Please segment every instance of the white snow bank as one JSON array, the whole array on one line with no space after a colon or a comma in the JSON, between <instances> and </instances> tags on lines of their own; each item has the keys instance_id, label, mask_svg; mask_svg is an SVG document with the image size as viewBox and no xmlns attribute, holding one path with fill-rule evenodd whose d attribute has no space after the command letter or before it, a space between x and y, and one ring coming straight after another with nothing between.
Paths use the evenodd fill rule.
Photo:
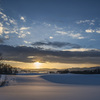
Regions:
<instances>
[{"instance_id":1,"label":"white snow bank","mask_svg":"<svg viewBox=\"0 0 100 100\"><path fill-rule=\"evenodd\" d=\"M6 76L4 75L0 75L0 83L5 80Z\"/></svg>"},{"instance_id":2,"label":"white snow bank","mask_svg":"<svg viewBox=\"0 0 100 100\"><path fill-rule=\"evenodd\" d=\"M5 82L3 85L5 86L10 85L12 85L16 83L15 77L12 75L0 75L0 87L2 83Z\"/></svg>"},{"instance_id":3,"label":"white snow bank","mask_svg":"<svg viewBox=\"0 0 100 100\"><path fill-rule=\"evenodd\" d=\"M90 75L89 73L89 75L75 74L53 74L49 75L45 75L40 77L48 81L56 83L65 84L81 85L100 85L100 74L94 74Z\"/></svg>"},{"instance_id":4,"label":"white snow bank","mask_svg":"<svg viewBox=\"0 0 100 100\"><path fill-rule=\"evenodd\" d=\"M0 87L4 81L5 83L6 77L5 75L4 75L0 75Z\"/></svg>"}]
</instances>

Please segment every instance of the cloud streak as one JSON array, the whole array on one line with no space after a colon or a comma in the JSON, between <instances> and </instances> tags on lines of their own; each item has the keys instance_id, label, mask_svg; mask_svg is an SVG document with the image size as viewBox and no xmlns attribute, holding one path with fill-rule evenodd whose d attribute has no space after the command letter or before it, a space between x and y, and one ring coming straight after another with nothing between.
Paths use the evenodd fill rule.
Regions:
<instances>
[{"instance_id":1,"label":"cloud streak","mask_svg":"<svg viewBox=\"0 0 100 100\"><path fill-rule=\"evenodd\" d=\"M67 32L63 31L56 31L57 34L66 35L73 38L79 39L83 39L86 38L81 35L83 34L78 33L74 33L74 31L65 31Z\"/></svg>"},{"instance_id":2,"label":"cloud streak","mask_svg":"<svg viewBox=\"0 0 100 100\"><path fill-rule=\"evenodd\" d=\"M81 21L77 21L76 24L84 24L95 25L95 20L79 20Z\"/></svg>"},{"instance_id":3,"label":"cloud streak","mask_svg":"<svg viewBox=\"0 0 100 100\"><path fill-rule=\"evenodd\" d=\"M34 46L47 46L58 47L59 48L68 46L74 48L79 48L81 47L77 44L74 44L66 42L61 42L55 41L53 42L36 42L31 44Z\"/></svg>"}]
</instances>

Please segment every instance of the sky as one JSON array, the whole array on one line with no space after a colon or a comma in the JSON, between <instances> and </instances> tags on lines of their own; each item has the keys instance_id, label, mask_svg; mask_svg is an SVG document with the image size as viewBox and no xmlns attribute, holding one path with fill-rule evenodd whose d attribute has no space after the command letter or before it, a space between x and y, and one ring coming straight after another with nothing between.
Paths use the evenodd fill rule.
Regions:
<instances>
[{"instance_id":1,"label":"sky","mask_svg":"<svg viewBox=\"0 0 100 100\"><path fill-rule=\"evenodd\" d=\"M3 60L3 62L10 64L13 66L19 66L23 68L58 68L79 67L89 67L100 66L100 33L100 0L8 0L0 0L0 52L2 56ZM35 62L39 62L38 67L36 67L36 66Z\"/></svg>"}]
</instances>

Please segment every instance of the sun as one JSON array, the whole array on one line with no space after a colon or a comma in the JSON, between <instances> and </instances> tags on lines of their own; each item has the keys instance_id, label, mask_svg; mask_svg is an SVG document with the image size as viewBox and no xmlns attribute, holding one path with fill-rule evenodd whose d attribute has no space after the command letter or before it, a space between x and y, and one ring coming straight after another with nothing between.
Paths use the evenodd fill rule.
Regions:
<instances>
[{"instance_id":1,"label":"sun","mask_svg":"<svg viewBox=\"0 0 100 100\"><path fill-rule=\"evenodd\" d=\"M39 62L35 62L34 65L37 69L39 69L41 65L41 63Z\"/></svg>"}]
</instances>

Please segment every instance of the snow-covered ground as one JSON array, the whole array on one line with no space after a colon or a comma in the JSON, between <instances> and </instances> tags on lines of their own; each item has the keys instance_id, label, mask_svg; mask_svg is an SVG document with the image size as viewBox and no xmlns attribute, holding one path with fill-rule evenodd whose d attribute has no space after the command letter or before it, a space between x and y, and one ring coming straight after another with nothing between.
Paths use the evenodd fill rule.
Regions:
<instances>
[{"instance_id":1,"label":"snow-covered ground","mask_svg":"<svg viewBox=\"0 0 100 100\"><path fill-rule=\"evenodd\" d=\"M0 100L100 100L100 75L80 75L69 74L65 75L16 75L16 83L9 86L1 87L0 90Z\"/></svg>"}]
</instances>

